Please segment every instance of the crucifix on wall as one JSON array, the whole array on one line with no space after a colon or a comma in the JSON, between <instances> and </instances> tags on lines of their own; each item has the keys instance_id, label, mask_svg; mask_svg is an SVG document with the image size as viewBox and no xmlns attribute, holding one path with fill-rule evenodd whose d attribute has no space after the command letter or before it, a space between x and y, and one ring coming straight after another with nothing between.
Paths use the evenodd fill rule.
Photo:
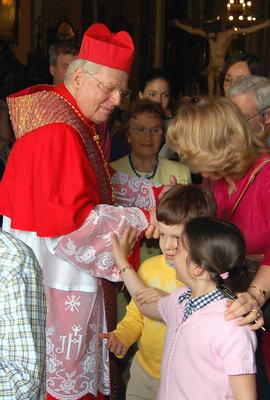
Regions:
<instances>
[{"instance_id":1,"label":"crucifix on wall","mask_svg":"<svg viewBox=\"0 0 270 400\"><path fill-rule=\"evenodd\" d=\"M207 29L196 28L191 25L182 22L178 20L171 20L170 25L174 27L179 28L187 32L207 39L209 47L208 81L208 94L214 94L219 74L225 62L226 53L232 41L236 36L251 33L266 28L270 26L270 20L265 21L248 27L236 28L231 27L227 29L225 24L220 21L218 31L216 28L218 21L214 21L215 31L211 31L211 27Z\"/></svg>"}]
</instances>

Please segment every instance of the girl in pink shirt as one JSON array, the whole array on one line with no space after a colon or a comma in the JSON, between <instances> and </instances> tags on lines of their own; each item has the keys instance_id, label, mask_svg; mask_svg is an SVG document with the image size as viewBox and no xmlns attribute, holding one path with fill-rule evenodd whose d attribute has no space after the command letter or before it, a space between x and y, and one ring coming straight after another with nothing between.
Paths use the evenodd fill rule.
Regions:
<instances>
[{"instance_id":1,"label":"girl in pink shirt","mask_svg":"<svg viewBox=\"0 0 270 400\"><path fill-rule=\"evenodd\" d=\"M127 257L136 234L133 229L127 230L120 241L114 234L112 238L114 253L117 263L127 287L142 312L149 317L165 321L167 325L167 332L161 374L161 380L158 400L256 400L255 363L256 336L249 326L238 326L237 320L226 321L224 317L227 299L223 289L225 282L227 287L236 290L243 286L247 277L246 251L244 238L237 227L227 222L211 218L200 217L192 220L179 232L178 251L174 258L177 278L188 285L175 290L171 295L163 297L157 301L147 304L143 298L144 285L128 262ZM254 312L259 317L258 311L254 308Z\"/></svg>"}]
</instances>

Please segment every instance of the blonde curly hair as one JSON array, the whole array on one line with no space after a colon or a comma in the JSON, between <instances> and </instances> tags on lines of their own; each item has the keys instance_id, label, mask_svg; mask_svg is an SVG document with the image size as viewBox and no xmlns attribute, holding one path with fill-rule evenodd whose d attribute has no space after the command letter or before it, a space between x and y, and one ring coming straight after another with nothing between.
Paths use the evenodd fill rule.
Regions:
<instances>
[{"instance_id":1,"label":"blonde curly hair","mask_svg":"<svg viewBox=\"0 0 270 400\"><path fill-rule=\"evenodd\" d=\"M212 97L208 96L203 98L196 104L189 103L184 105L179 108L175 117L169 122L167 134L167 141L170 147L176 151L179 155L182 164L186 164L194 172L207 172L219 177L244 174L258 156L259 154L266 153L270 151L266 143L264 132L254 132L238 108L229 100L224 97Z\"/></svg>"}]
</instances>

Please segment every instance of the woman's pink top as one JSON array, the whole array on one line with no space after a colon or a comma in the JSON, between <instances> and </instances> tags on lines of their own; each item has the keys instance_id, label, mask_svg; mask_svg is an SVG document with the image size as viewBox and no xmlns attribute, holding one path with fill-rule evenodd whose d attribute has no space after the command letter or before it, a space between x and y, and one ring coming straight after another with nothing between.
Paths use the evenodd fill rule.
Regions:
<instances>
[{"instance_id":1,"label":"woman's pink top","mask_svg":"<svg viewBox=\"0 0 270 400\"><path fill-rule=\"evenodd\" d=\"M243 178L236 182L237 190L230 198L228 194L228 184L225 179L221 179L213 183L213 190L218 206L218 217L229 220L240 228L244 235L246 242L248 255L253 255L264 254L262 265L270 265L270 162L266 164L258 173L254 181L249 187L241 200L234 213L230 217L230 213L239 195L246 184L251 174L264 159L270 157L268 154L259 157L252 166Z\"/></svg>"}]
</instances>

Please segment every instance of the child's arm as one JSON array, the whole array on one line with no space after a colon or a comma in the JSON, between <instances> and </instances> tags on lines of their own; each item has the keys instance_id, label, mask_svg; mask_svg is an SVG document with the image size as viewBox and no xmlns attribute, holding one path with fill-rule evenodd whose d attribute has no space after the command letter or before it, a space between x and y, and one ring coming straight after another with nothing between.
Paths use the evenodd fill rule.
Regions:
<instances>
[{"instance_id":1,"label":"child's arm","mask_svg":"<svg viewBox=\"0 0 270 400\"><path fill-rule=\"evenodd\" d=\"M147 303L155 302L159 300L159 299L163 297L168 296L168 293L163 290L157 288L147 287L147 288L140 290L137 293L136 291L135 299L138 304L138 301L141 305Z\"/></svg>"},{"instance_id":2,"label":"child's arm","mask_svg":"<svg viewBox=\"0 0 270 400\"><path fill-rule=\"evenodd\" d=\"M233 399L236 400L255 400L257 399L256 392L256 385L255 374L245 374L243 375L230 375L229 377L229 381L232 389L233 395Z\"/></svg>"},{"instance_id":3,"label":"child's arm","mask_svg":"<svg viewBox=\"0 0 270 400\"><path fill-rule=\"evenodd\" d=\"M109 351L113 352L116 356L123 357L124 357L128 349L128 347L115 335L112 332L108 333L100 334L99 337L103 339L107 339L107 347Z\"/></svg>"},{"instance_id":4,"label":"child's arm","mask_svg":"<svg viewBox=\"0 0 270 400\"><path fill-rule=\"evenodd\" d=\"M116 235L112 233L112 245L113 251L117 265L122 274L123 279L128 290L132 297L134 298L137 291L148 287L144 283L138 276L129 263L127 257L133 247L135 240L136 242L137 233L135 229L130 227L131 228L126 229L121 239L118 239ZM147 304L142 304L136 303L141 312L148 317L153 319L162 320L157 307L157 301Z\"/></svg>"},{"instance_id":5,"label":"child's arm","mask_svg":"<svg viewBox=\"0 0 270 400\"><path fill-rule=\"evenodd\" d=\"M107 346L110 351L115 353L117 357L124 356L129 347L136 343L140 337L142 333L144 326L144 317L138 308L136 304L133 299L132 299L128 305L126 314L122 320L118 323L117 327L114 331L100 335L101 339L108 339ZM114 337L108 336L113 335ZM115 342L120 341L117 343Z\"/></svg>"}]
</instances>

